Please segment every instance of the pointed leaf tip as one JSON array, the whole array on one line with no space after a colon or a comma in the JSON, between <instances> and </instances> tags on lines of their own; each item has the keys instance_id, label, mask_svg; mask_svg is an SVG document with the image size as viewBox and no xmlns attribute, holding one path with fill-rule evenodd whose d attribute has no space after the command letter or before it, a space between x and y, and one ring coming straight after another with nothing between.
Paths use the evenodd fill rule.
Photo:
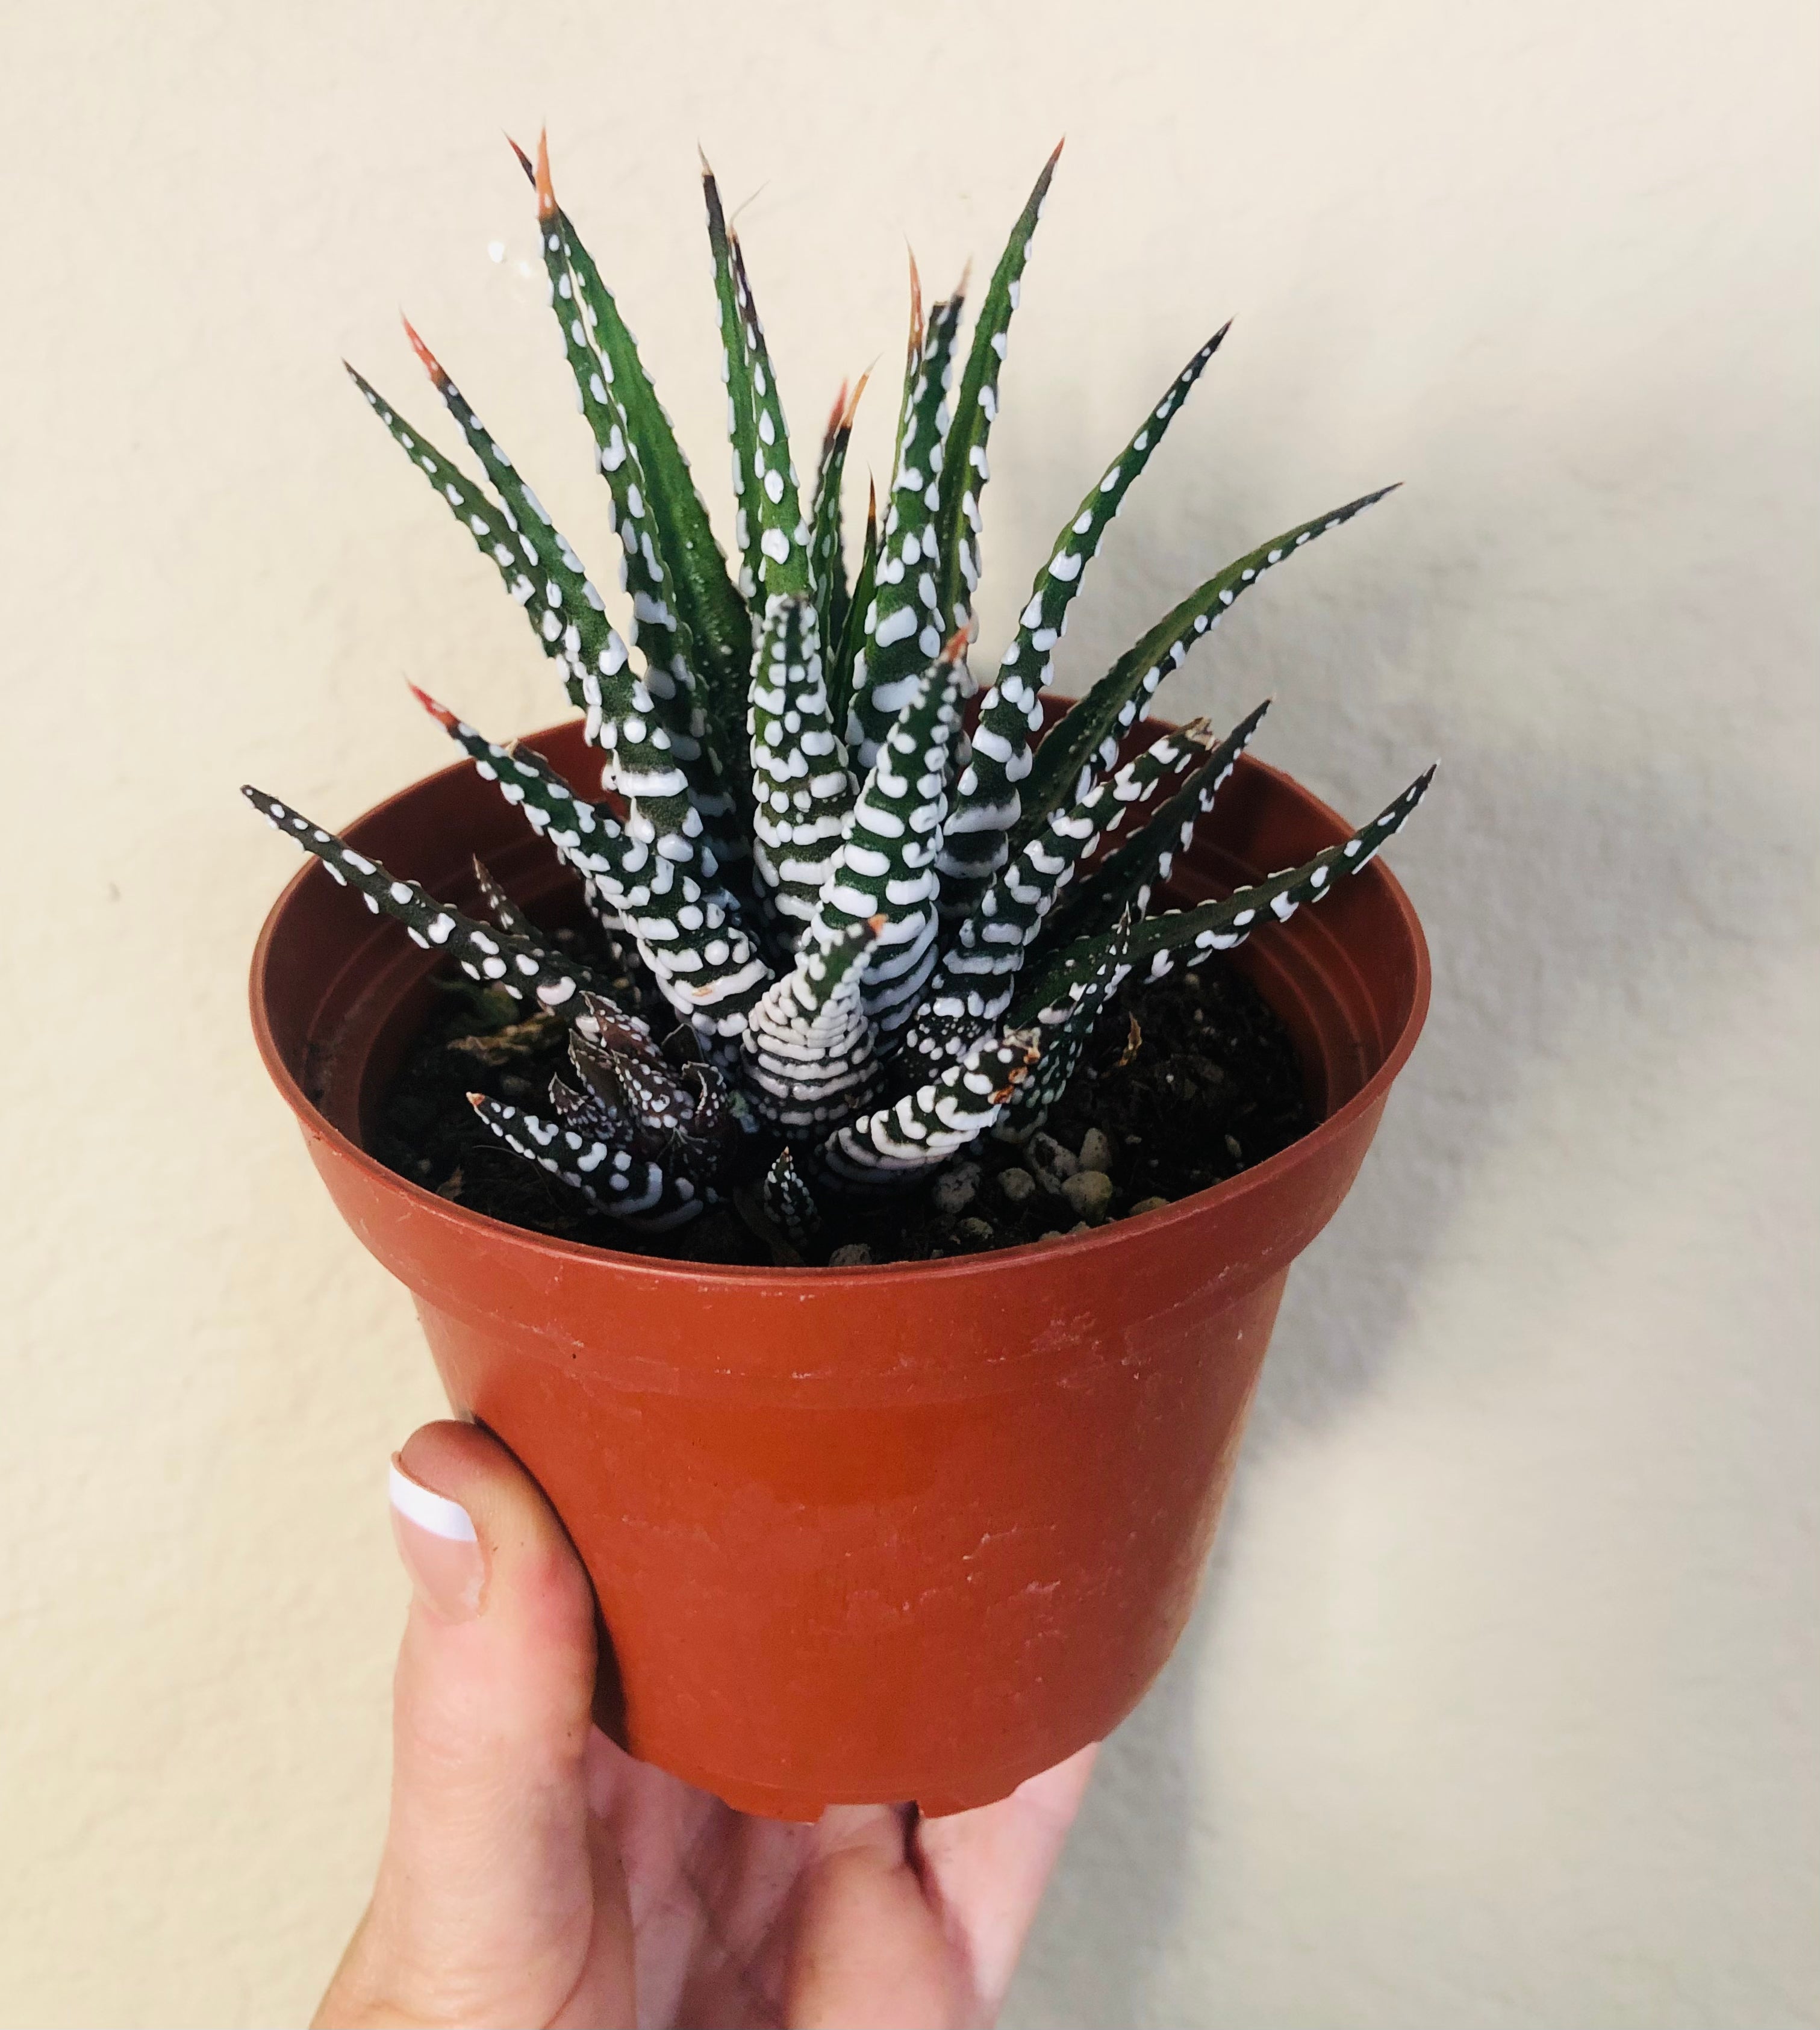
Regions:
<instances>
[{"instance_id":1,"label":"pointed leaf tip","mask_svg":"<svg viewBox=\"0 0 1820 2030\"><path fill-rule=\"evenodd\" d=\"M440 389L445 383L448 377L426 344L401 310L400 320L408 340L434 385Z\"/></svg>"},{"instance_id":2,"label":"pointed leaf tip","mask_svg":"<svg viewBox=\"0 0 1820 2030\"><path fill-rule=\"evenodd\" d=\"M843 377L832 405L824 435L831 438L842 426L847 411L849 398L849 382Z\"/></svg>"},{"instance_id":3,"label":"pointed leaf tip","mask_svg":"<svg viewBox=\"0 0 1820 2030\"><path fill-rule=\"evenodd\" d=\"M437 720L445 729L452 730L459 723L456 715L418 686L407 680L407 686L414 697L429 715Z\"/></svg>"},{"instance_id":4,"label":"pointed leaf tip","mask_svg":"<svg viewBox=\"0 0 1820 2030\"><path fill-rule=\"evenodd\" d=\"M551 177L546 128L540 130L534 173L539 220L546 221L554 216L557 209Z\"/></svg>"},{"instance_id":5,"label":"pointed leaf tip","mask_svg":"<svg viewBox=\"0 0 1820 2030\"><path fill-rule=\"evenodd\" d=\"M869 379L870 368L862 373L847 397L844 411L840 418L839 428L851 429L859 402Z\"/></svg>"},{"instance_id":6,"label":"pointed leaf tip","mask_svg":"<svg viewBox=\"0 0 1820 2030\"><path fill-rule=\"evenodd\" d=\"M527 180L536 184L536 172L534 162L523 148L508 134L505 137Z\"/></svg>"}]
</instances>

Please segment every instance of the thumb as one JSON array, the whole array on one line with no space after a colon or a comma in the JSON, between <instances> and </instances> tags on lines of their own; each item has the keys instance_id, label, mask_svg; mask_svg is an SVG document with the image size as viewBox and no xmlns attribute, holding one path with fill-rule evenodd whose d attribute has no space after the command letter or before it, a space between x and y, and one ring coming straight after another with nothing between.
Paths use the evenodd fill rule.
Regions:
<instances>
[{"instance_id":1,"label":"thumb","mask_svg":"<svg viewBox=\"0 0 1820 2030\"><path fill-rule=\"evenodd\" d=\"M415 1592L396 1675L391 1819L372 1902L322 2004L318 2024L412 2021L549 2024L576 2007L608 2020L630 2018L630 1928L619 1865L590 1822L585 1771L596 1656L591 1590L572 1547L534 1483L498 1441L471 1426L444 1422L418 1430L393 1463L393 1528Z\"/></svg>"}]
</instances>

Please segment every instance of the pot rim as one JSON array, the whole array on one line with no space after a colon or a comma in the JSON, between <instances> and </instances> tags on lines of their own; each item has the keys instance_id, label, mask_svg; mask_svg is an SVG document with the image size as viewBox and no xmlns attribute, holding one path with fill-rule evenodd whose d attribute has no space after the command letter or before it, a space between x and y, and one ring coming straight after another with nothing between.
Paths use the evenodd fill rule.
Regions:
<instances>
[{"instance_id":1,"label":"pot rim","mask_svg":"<svg viewBox=\"0 0 1820 2030\"><path fill-rule=\"evenodd\" d=\"M270 959L292 900L306 883L329 879L320 863L311 858L287 882L262 922L250 967L249 999L255 1040L268 1074L303 1127L381 1186L407 1194L427 1216L475 1235L496 1236L544 1256L594 1270L607 1266L665 1282L780 1295L802 1290L877 1283L882 1278L955 1279L988 1275L997 1264L1043 1255L1079 1257L1115 1247L1135 1229L1149 1233L1203 1215L1211 1203L1227 1204L1274 1183L1357 1117L1380 1103L1413 1050L1427 1014L1431 991L1431 962L1420 918L1403 887L1379 857L1350 879L1376 881L1385 887L1410 942L1415 973L1409 1009L1381 1065L1352 1097L1287 1147L1231 1177L1145 1214L1130 1215L1092 1230L942 1261L795 1268L691 1263L557 1239L452 1203L388 1167L327 1120L299 1084L274 1035L265 1002ZM471 769L464 760L416 779L364 811L342 828L344 834L389 812L431 782ZM1356 828L1286 771L1247 755L1240 764L1305 798L1342 837ZM534 745L571 723L564 721L521 737Z\"/></svg>"}]
</instances>

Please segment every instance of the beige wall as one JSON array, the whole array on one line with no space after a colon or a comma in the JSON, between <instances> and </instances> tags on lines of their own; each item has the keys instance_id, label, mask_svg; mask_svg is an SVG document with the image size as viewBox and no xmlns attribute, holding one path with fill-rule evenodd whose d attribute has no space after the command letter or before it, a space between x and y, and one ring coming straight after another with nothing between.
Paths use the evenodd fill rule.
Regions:
<instances>
[{"instance_id":1,"label":"beige wall","mask_svg":"<svg viewBox=\"0 0 1820 2030\"><path fill-rule=\"evenodd\" d=\"M498 136L549 118L562 188L620 288L667 397L720 498L720 400L693 152L699 139L743 214L786 394L802 431L837 381L900 344L907 234L934 285L988 258L1058 132L1068 147L1015 330L988 499L988 644L1103 454L1193 346L1230 313L1227 348L1110 545L1067 648L1077 679L1194 579L1252 539L1390 478L1409 482L1392 502L1280 575L1178 679L1177 702L1234 716L1278 695L1264 749L1361 815L1438 752L1439 788L1395 861L1431 928L1438 967L1431 1027L1358 1193L1297 1273L1197 1622L1163 1685L1115 1742L1010 2013L1019 2024L1740 2026L1818 2022L1813 885L1816 303L1814 137L1820 15L1803 0L1721 8L1586 0L1257 6L231 6L6 9L2 158L7 307L0 316L10 1304L0 1424L0 2013L9 2022L267 2022L304 2012L361 1900L381 1824L389 1653L401 1608L381 1511L388 1450L438 1404L403 1294L339 1227L254 1058L242 1013L248 950L290 858L233 794L251 775L331 819L448 758L401 689L420 679L491 727L515 731L557 715L546 667L350 392L344 351L423 412L430 407L393 321L405 303L593 554L609 550L538 281L526 193ZM868 400L864 450L882 460L889 392Z\"/></svg>"}]
</instances>

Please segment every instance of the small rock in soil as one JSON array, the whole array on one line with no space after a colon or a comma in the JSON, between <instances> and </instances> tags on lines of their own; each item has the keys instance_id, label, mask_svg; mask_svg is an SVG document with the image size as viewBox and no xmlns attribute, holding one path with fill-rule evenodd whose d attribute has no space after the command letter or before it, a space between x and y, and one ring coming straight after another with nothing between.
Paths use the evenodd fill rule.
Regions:
<instances>
[{"instance_id":1,"label":"small rock in soil","mask_svg":"<svg viewBox=\"0 0 1820 2030\"><path fill-rule=\"evenodd\" d=\"M982 1171L977 1162L963 1162L952 1166L939 1177L931 1190L932 1203L938 1214L951 1217L961 1212L974 1199Z\"/></svg>"},{"instance_id":2,"label":"small rock in soil","mask_svg":"<svg viewBox=\"0 0 1820 2030\"><path fill-rule=\"evenodd\" d=\"M996 1237L993 1227L985 1220L977 1218L969 1218L959 1221L955 1229L956 1238L969 1248L977 1249L992 1247Z\"/></svg>"},{"instance_id":3,"label":"small rock in soil","mask_svg":"<svg viewBox=\"0 0 1820 2030\"><path fill-rule=\"evenodd\" d=\"M1079 1161L1074 1153L1048 1133L1039 1133L1032 1137L1027 1146L1028 1168L1045 1191L1059 1195L1063 1182L1079 1169Z\"/></svg>"},{"instance_id":4,"label":"small rock in soil","mask_svg":"<svg viewBox=\"0 0 1820 2030\"><path fill-rule=\"evenodd\" d=\"M1096 1127L1089 1129L1080 1146L1078 1157L1079 1167L1084 1171L1110 1172L1114 1154L1111 1141L1102 1129Z\"/></svg>"},{"instance_id":5,"label":"small rock in soil","mask_svg":"<svg viewBox=\"0 0 1820 2030\"><path fill-rule=\"evenodd\" d=\"M1163 1208L1173 1202L1163 1195L1154 1195L1135 1203L1130 1207L1127 1216L1133 1217Z\"/></svg>"},{"instance_id":6,"label":"small rock in soil","mask_svg":"<svg viewBox=\"0 0 1820 2030\"><path fill-rule=\"evenodd\" d=\"M1031 1197L1037 1189L1036 1180L1030 1173L1021 1167L1012 1166L999 1173L998 1180L999 1188L1004 1196L1014 1205L1020 1204Z\"/></svg>"},{"instance_id":7,"label":"small rock in soil","mask_svg":"<svg viewBox=\"0 0 1820 2030\"><path fill-rule=\"evenodd\" d=\"M838 1268L869 1265L873 1259L871 1247L865 1243L853 1243L836 1248L829 1256L828 1266Z\"/></svg>"},{"instance_id":8,"label":"small rock in soil","mask_svg":"<svg viewBox=\"0 0 1820 2030\"><path fill-rule=\"evenodd\" d=\"M1097 1221L1104 1218L1111 1204L1114 1192L1113 1180L1103 1171L1085 1169L1063 1180L1060 1191L1069 1204L1084 1220Z\"/></svg>"}]
</instances>

